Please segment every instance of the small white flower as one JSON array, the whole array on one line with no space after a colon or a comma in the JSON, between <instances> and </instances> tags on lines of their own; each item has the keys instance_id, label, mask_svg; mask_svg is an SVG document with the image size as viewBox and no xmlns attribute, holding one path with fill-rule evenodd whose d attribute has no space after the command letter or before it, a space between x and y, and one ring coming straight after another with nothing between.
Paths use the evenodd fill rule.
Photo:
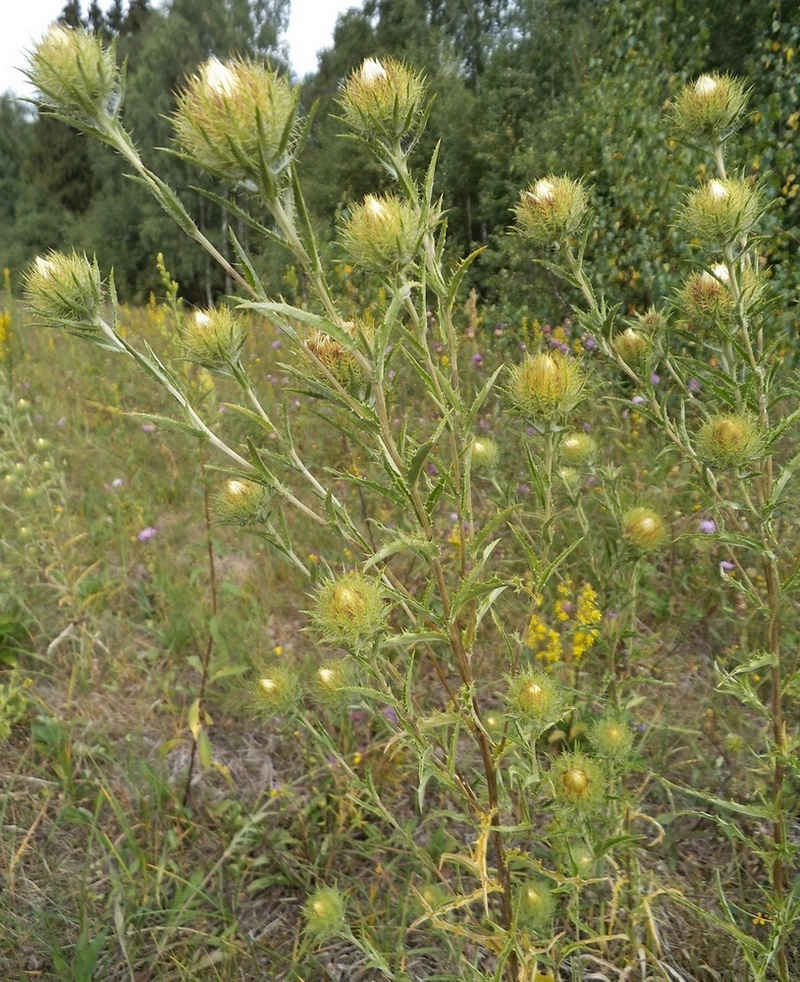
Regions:
<instances>
[{"instance_id":1,"label":"small white flower","mask_svg":"<svg viewBox=\"0 0 800 982\"><path fill-rule=\"evenodd\" d=\"M230 69L216 58L211 58L204 67L202 74L204 83L214 95L225 96L230 96L236 88L238 83L235 75Z\"/></svg>"},{"instance_id":2,"label":"small white flower","mask_svg":"<svg viewBox=\"0 0 800 982\"><path fill-rule=\"evenodd\" d=\"M363 63L360 70L360 75L362 82L369 85L373 84L378 80L386 78L387 74L385 69L381 62L375 59L367 58Z\"/></svg>"},{"instance_id":3,"label":"small white flower","mask_svg":"<svg viewBox=\"0 0 800 982\"><path fill-rule=\"evenodd\" d=\"M542 178L534 186L531 192L531 196L536 203L548 203L552 201L554 196L554 185L549 180Z\"/></svg>"},{"instance_id":4,"label":"small white flower","mask_svg":"<svg viewBox=\"0 0 800 982\"><path fill-rule=\"evenodd\" d=\"M694 87L696 95L702 98L707 98L711 96L718 86L718 82L711 75L705 74L699 77L696 81Z\"/></svg>"}]
</instances>

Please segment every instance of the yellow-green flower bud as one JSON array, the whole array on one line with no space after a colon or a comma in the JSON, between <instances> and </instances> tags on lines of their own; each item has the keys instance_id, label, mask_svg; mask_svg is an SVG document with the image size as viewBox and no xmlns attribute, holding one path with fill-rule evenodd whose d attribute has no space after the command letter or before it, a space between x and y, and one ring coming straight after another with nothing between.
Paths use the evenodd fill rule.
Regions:
<instances>
[{"instance_id":1,"label":"yellow-green flower bud","mask_svg":"<svg viewBox=\"0 0 800 982\"><path fill-rule=\"evenodd\" d=\"M588 204L588 197L583 183L564 176L549 175L532 184L520 194L520 199L515 209L518 230L533 241L541 244L554 243L569 237L577 231L585 216Z\"/></svg>"},{"instance_id":2,"label":"yellow-green flower bud","mask_svg":"<svg viewBox=\"0 0 800 982\"><path fill-rule=\"evenodd\" d=\"M534 931L547 931L552 921L555 909L555 899L548 882L542 879L532 879L519 885L516 903L516 922L518 927L530 929Z\"/></svg>"},{"instance_id":3,"label":"yellow-green flower bud","mask_svg":"<svg viewBox=\"0 0 800 982\"><path fill-rule=\"evenodd\" d=\"M353 663L346 659L329 660L317 669L314 676L313 693L318 702L327 707L333 709L341 708L347 703L349 696L349 689L355 684L355 672Z\"/></svg>"},{"instance_id":4,"label":"yellow-green flower bud","mask_svg":"<svg viewBox=\"0 0 800 982\"><path fill-rule=\"evenodd\" d=\"M582 812L592 811L601 805L605 797L606 783L602 769L596 761L579 752L565 753L555 761L550 772L550 779L554 800L560 805Z\"/></svg>"},{"instance_id":5,"label":"yellow-green flower bud","mask_svg":"<svg viewBox=\"0 0 800 982\"><path fill-rule=\"evenodd\" d=\"M718 263L710 269L692 275L684 284L678 295L678 299L686 319L693 327L711 327L730 318L735 310L735 300L729 286L729 272L727 266Z\"/></svg>"},{"instance_id":6,"label":"yellow-green flower bud","mask_svg":"<svg viewBox=\"0 0 800 982\"><path fill-rule=\"evenodd\" d=\"M340 934L345 925L345 902L342 893L334 887L321 887L309 896L303 908L307 932L316 942L322 942Z\"/></svg>"},{"instance_id":7,"label":"yellow-green flower bud","mask_svg":"<svg viewBox=\"0 0 800 982\"><path fill-rule=\"evenodd\" d=\"M593 464L597 454L597 447L596 442L590 434L582 431L574 431L563 434L559 446L560 456L563 463L570 467L579 467Z\"/></svg>"},{"instance_id":8,"label":"yellow-green flower bud","mask_svg":"<svg viewBox=\"0 0 800 982\"><path fill-rule=\"evenodd\" d=\"M720 466L737 467L758 459L763 455L765 442L763 434L754 416L746 413L716 415L703 424L697 435L698 450L705 459Z\"/></svg>"},{"instance_id":9,"label":"yellow-green flower bud","mask_svg":"<svg viewBox=\"0 0 800 982\"><path fill-rule=\"evenodd\" d=\"M201 68L179 95L173 122L179 144L188 157L201 167L230 180L253 182L271 196L275 193L274 187L265 186L266 169L274 178L285 169L291 154L295 132L296 99L286 78L257 63L238 59L223 63L212 57Z\"/></svg>"},{"instance_id":10,"label":"yellow-green flower bud","mask_svg":"<svg viewBox=\"0 0 800 982\"><path fill-rule=\"evenodd\" d=\"M28 305L39 322L46 326L65 328L71 332L88 337L107 347L114 347L106 336L99 334L99 323L102 306L105 300L105 292L97 263L89 260L84 254L51 252L44 257L37 257L25 273L25 289Z\"/></svg>"},{"instance_id":11,"label":"yellow-green flower bud","mask_svg":"<svg viewBox=\"0 0 800 982\"><path fill-rule=\"evenodd\" d=\"M472 444L472 452L471 457L473 470L493 470L499 464L500 452L497 442L492 439L487 437L477 437Z\"/></svg>"},{"instance_id":12,"label":"yellow-green flower bud","mask_svg":"<svg viewBox=\"0 0 800 982\"><path fill-rule=\"evenodd\" d=\"M761 213L762 205L760 193L746 181L739 179L714 179L689 193L681 215L681 224L702 243L711 246L722 247L747 235L753 228Z\"/></svg>"},{"instance_id":13,"label":"yellow-green flower bud","mask_svg":"<svg viewBox=\"0 0 800 982\"><path fill-rule=\"evenodd\" d=\"M508 681L507 704L509 713L520 721L533 723L543 730L557 721L563 713L564 703L562 691L554 679L543 672L532 669L527 669Z\"/></svg>"},{"instance_id":14,"label":"yellow-green flower bud","mask_svg":"<svg viewBox=\"0 0 800 982\"><path fill-rule=\"evenodd\" d=\"M345 120L352 128L367 138L378 138L390 143L407 135L414 136L425 119L426 99L426 84L422 75L410 69L395 59L378 60L369 57L347 79L340 98Z\"/></svg>"},{"instance_id":15,"label":"yellow-green flower bud","mask_svg":"<svg viewBox=\"0 0 800 982\"><path fill-rule=\"evenodd\" d=\"M248 328L244 318L225 307L206 310L199 310L186 319L181 336L181 343L187 358L214 373L224 375L232 375L231 364L238 364L248 333Z\"/></svg>"},{"instance_id":16,"label":"yellow-green flower bud","mask_svg":"<svg viewBox=\"0 0 800 982\"><path fill-rule=\"evenodd\" d=\"M253 686L253 692L256 705L261 712L268 717L283 715L291 712L299 702L301 691L299 680L294 673L281 667L275 667L263 673L255 682Z\"/></svg>"},{"instance_id":17,"label":"yellow-green flower bud","mask_svg":"<svg viewBox=\"0 0 800 982\"><path fill-rule=\"evenodd\" d=\"M408 202L394 195L378 196L368 194L362 203L353 208L342 229L343 243L354 260L367 268L383 272L401 270L413 260L422 233L417 218Z\"/></svg>"},{"instance_id":18,"label":"yellow-green flower bud","mask_svg":"<svg viewBox=\"0 0 800 982\"><path fill-rule=\"evenodd\" d=\"M218 523L243 527L265 521L268 515L270 503L272 499L272 491L262 485L246 480L237 478L228 480L214 495L213 504L214 515Z\"/></svg>"},{"instance_id":19,"label":"yellow-green flower bud","mask_svg":"<svg viewBox=\"0 0 800 982\"><path fill-rule=\"evenodd\" d=\"M747 95L743 82L726 75L712 73L701 75L692 83L685 86L675 101L673 108L673 119L678 128L693 136L704 136L714 142L724 140L736 129L744 114L747 102Z\"/></svg>"},{"instance_id":20,"label":"yellow-green flower bud","mask_svg":"<svg viewBox=\"0 0 800 982\"><path fill-rule=\"evenodd\" d=\"M652 337L662 332L667 326L667 320L663 313L654 307L650 307L646 312L636 314L635 329L646 336Z\"/></svg>"},{"instance_id":21,"label":"yellow-green flower bud","mask_svg":"<svg viewBox=\"0 0 800 982\"><path fill-rule=\"evenodd\" d=\"M640 364L645 360L649 346L649 340L646 335L632 328L628 327L614 338L614 346L616 353L626 362L630 364Z\"/></svg>"},{"instance_id":22,"label":"yellow-green flower bud","mask_svg":"<svg viewBox=\"0 0 800 982\"><path fill-rule=\"evenodd\" d=\"M97 36L83 29L75 29L55 23L35 47L26 73L31 82L42 94L44 102L74 118L86 118L96 121L99 116L116 115L121 98L121 81L113 44L106 48Z\"/></svg>"},{"instance_id":23,"label":"yellow-green flower bud","mask_svg":"<svg viewBox=\"0 0 800 982\"><path fill-rule=\"evenodd\" d=\"M642 552L648 552L658 549L666 539L667 531L663 520L658 513L648 507L636 507L626 512L622 520L622 534L625 539Z\"/></svg>"},{"instance_id":24,"label":"yellow-green flower bud","mask_svg":"<svg viewBox=\"0 0 800 982\"><path fill-rule=\"evenodd\" d=\"M551 420L567 416L585 398L585 377L579 362L558 352L527 355L522 362L511 369L509 382L506 388L506 394L515 411L534 420Z\"/></svg>"},{"instance_id":25,"label":"yellow-green flower bud","mask_svg":"<svg viewBox=\"0 0 800 982\"><path fill-rule=\"evenodd\" d=\"M322 331L318 331L304 342L304 346L311 356L310 363L311 372L320 379L326 379L324 369L349 393L355 395L363 392L367 382L365 371L352 352L339 341ZM361 330L369 339L375 333L371 325L361 324ZM354 322L344 325L350 335L355 335L357 329Z\"/></svg>"},{"instance_id":26,"label":"yellow-green flower bud","mask_svg":"<svg viewBox=\"0 0 800 982\"><path fill-rule=\"evenodd\" d=\"M618 716L613 714L609 714L595 721L589 729L589 740L593 748L598 755L615 761L623 761L629 759L633 745L633 732L629 724Z\"/></svg>"},{"instance_id":27,"label":"yellow-green flower bud","mask_svg":"<svg viewBox=\"0 0 800 982\"><path fill-rule=\"evenodd\" d=\"M584 878L589 878L593 876L596 868L596 860L593 852L590 847L583 843L573 843L568 845L568 858L571 875L578 876Z\"/></svg>"},{"instance_id":28,"label":"yellow-green flower bud","mask_svg":"<svg viewBox=\"0 0 800 982\"><path fill-rule=\"evenodd\" d=\"M377 635L385 629L387 614L384 591L378 578L364 576L357 572L352 572L324 584L319 591L310 615L323 640L336 644L348 646Z\"/></svg>"}]
</instances>

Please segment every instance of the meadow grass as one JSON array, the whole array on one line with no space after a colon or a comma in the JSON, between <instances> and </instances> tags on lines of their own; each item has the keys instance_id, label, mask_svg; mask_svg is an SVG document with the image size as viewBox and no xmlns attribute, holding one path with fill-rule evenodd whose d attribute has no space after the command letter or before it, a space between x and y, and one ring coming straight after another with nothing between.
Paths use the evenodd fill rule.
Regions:
<instances>
[{"instance_id":1,"label":"meadow grass","mask_svg":"<svg viewBox=\"0 0 800 982\"><path fill-rule=\"evenodd\" d=\"M211 596L203 501L204 475L198 445L130 413L164 411L159 390L138 375L113 372L115 361L69 337L32 330L16 333L14 384L4 390L3 611L6 623L4 686L15 691L3 756L3 891L0 962L6 977L180 979L379 978L357 972L361 953L341 942L312 955L303 940L300 907L311 885L334 874L356 884L348 902L380 942L389 943L420 914L408 890L415 873L387 842L385 825L354 798L348 772L320 755L294 726L257 722L242 676L276 661L307 676L320 659L318 643L306 632L307 587L295 572L252 539L215 525L212 531L218 610L209 686L204 701L211 752L183 801L192 741L187 716L200 684ZM701 525L705 515L675 462L657 452L648 421L621 399L591 419L590 427L613 437L579 495L602 523L604 485L614 482L663 490L655 503L669 518L673 545L658 559L656 584L644 584L636 612L636 637L614 637L621 610L603 619L601 652L581 665L586 692L606 676L601 661L613 647L626 663L625 700L639 733L639 801L664 830L640 889L663 948L686 979L740 978L734 946L665 898L647 898L656 879L713 910L719 903L715 880L747 915L754 933L763 930L757 869L741 855L736 827L699 814L680 787L701 787L721 798L756 795L759 785L740 754L758 725L716 689L714 662L732 660L754 614L719 567L723 555ZM387 722L354 710L329 714L325 725L352 767L369 770L386 800L410 821L415 813L416 763L402 754L386 756ZM273 382L276 401L288 385L272 330L262 323L252 333L246 357ZM492 353L493 325L464 310L465 333L475 335L464 353L465 370L490 374L499 356ZM169 312L153 305L123 313L123 321L155 345L170 336ZM401 959L413 979L448 968L416 932ZM306 554L345 568L349 560L340 547L299 523L294 531ZM434 863L454 847L456 830L441 819L418 828ZM327 456L307 397L292 396L303 446ZM520 453L513 427L490 413L481 426L508 460ZM586 735L556 731L550 736L579 747ZM393 922L374 922L376 898ZM504 480L495 472L485 479L485 493ZM439 530L445 544L456 536L449 522ZM223 385L209 397L224 404ZM742 630L734 639L731 616Z\"/></svg>"}]
</instances>

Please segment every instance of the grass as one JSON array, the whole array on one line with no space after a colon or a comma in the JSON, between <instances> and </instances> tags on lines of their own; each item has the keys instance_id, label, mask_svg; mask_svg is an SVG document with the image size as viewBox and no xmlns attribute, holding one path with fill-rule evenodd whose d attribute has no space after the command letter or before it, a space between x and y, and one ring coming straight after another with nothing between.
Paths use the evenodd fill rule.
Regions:
<instances>
[{"instance_id":1,"label":"grass","mask_svg":"<svg viewBox=\"0 0 800 982\"><path fill-rule=\"evenodd\" d=\"M8 730L0 761L0 877L0 974L9 979L270 980L380 979L346 940L311 949L302 931L301 906L312 887L333 878L350 885L349 908L393 966L411 979L451 978L458 964L488 971L467 940L437 950L423 931L411 930L402 949L397 940L422 911L411 888L423 886L385 825L356 791L347 770L331 764L298 729L257 720L248 687L255 670L275 661L309 674L321 654L306 628L307 586L256 540L205 522L205 487L217 479L194 441L132 413L170 413L162 392L95 348L66 337L26 329L15 311L11 384L3 390L0 477L4 482L0 632L0 700ZM717 688L713 663L731 664L759 615L721 574L713 537L698 534L701 501L675 460L660 454L635 406L622 400L605 404L588 423L607 440L595 480L579 492L596 530L607 521L603 495L624 483L632 497L652 494L669 521L673 545L657 562L657 576L641 583L633 615L636 637L619 632L630 598L621 590L597 651L580 666L585 690L604 673L599 658L618 658L627 705L638 723L642 812L656 817L662 829L634 815L632 828L645 844L638 895L628 901L650 925L675 979L704 981L745 979L733 942L669 899L663 889L678 889L702 908L720 910L719 883L744 929L757 937L771 914L760 906L758 857L742 850L742 829L757 839L759 820L742 814L719 821L697 809L686 789L700 786L719 798L756 799L760 789L743 748L757 737L757 725ZM384 799L425 845L433 871L456 846L444 796L418 817L414 762L385 752L392 732L387 719L357 711L328 714L323 723L355 774L370 774ZM291 392L271 330L258 325L247 348L251 366L261 371L272 400L290 399L305 457L324 463L333 454L348 460L348 446L327 444L307 401ZM466 365L487 376L499 356L492 349L492 329L468 309ZM125 312L131 332L162 348L170 340L170 316L153 306ZM318 531L295 528L303 555L346 569L350 557ZM520 458L520 437L495 413L482 421L508 462ZM582 968L592 978L627 979L611 942ZM219 385L207 398L233 443L245 437L247 423L224 409L225 388ZM486 502L515 483L501 473L484 479ZM198 758L192 758L192 725L208 737ZM597 908L608 919L609 898L602 888L598 879ZM602 554L583 575L602 583ZM552 735L579 749L584 732ZM204 676L207 680L200 718L191 717ZM458 532L442 521L443 549ZM402 403L413 418L413 388ZM625 926L624 901L615 923ZM797 941L791 956L800 973Z\"/></svg>"}]
</instances>

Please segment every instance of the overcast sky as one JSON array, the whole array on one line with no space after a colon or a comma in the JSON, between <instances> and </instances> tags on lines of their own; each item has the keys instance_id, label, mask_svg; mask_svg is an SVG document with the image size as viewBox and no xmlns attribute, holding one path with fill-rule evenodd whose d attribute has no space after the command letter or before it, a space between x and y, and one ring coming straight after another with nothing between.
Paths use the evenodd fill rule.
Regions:
<instances>
[{"instance_id":1,"label":"overcast sky","mask_svg":"<svg viewBox=\"0 0 800 982\"><path fill-rule=\"evenodd\" d=\"M27 82L17 69L26 65L27 59L25 53L46 31L50 23L58 17L64 7L64 0L22 0L14 5L13 13L7 9L0 32L0 94L10 89L22 96L30 93ZM316 69L316 52L331 46L333 29L338 15L351 7L360 7L362 0L291 0L291 15L287 36L292 66L296 74L300 77ZM100 7L105 10L109 3L100 0ZM85 11L87 2L80 4Z\"/></svg>"}]
</instances>

